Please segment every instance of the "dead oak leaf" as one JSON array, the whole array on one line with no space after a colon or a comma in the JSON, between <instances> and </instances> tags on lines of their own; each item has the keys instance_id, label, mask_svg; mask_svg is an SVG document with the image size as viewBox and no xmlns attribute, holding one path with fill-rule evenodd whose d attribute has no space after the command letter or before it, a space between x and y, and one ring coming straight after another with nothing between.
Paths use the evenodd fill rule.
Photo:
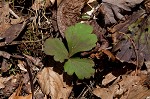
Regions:
<instances>
[{"instance_id":1,"label":"dead oak leaf","mask_svg":"<svg viewBox=\"0 0 150 99\"><path fill-rule=\"evenodd\" d=\"M37 76L38 80L39 83L44 94L49 95L50 95L52 99L66 99L68 98L70 93L72 89L72 87L67 86L65 82L63 82L63 76L58 74L59 73L54 72L50 67L46 67L40 72L39 72Z\"/></svg>"},{"instance_id":2,"label":"dead oak leaf","mask_svg":"<svg viewBox=\"0 0 150 99\"><path fill-rule=\"evenodd\" d=\"M99 9L103 9L101 11L104 15L105 19L105 23L107 24L112 23L116 23L116 18L119 19L123 19L123 17L124 17L121 13L122 10L129 11L131 11L131 8L135 7L136 5L141 3L143 0L102 0L101 8Z\"/></svg>"},{"instance_id":3,"label":"dead oak leaf","mask_svg":"<svg viewBox=\"0 0 150 99\"><path fill-rule=\"evenodd\" d=\"M116 52L116 56L120 61L125 62L132 63L140 67L142 66L144 62L148 62L150 59L150 44L149 42L150 34L149 30L150 31L149 27L150 23L150 17L143 14L146 13L142 10L132 14L124 23L120 23L113 28L112 30L117 32L114 32L115 35L113 37L114 44L113 51Z\"/></svg>"},{"instance_id":4,"label":"dead oak leaf","mask_svg":"<svg viewBox=\"0 0 150 99\"><path fill-rule=\"evenodd\" d=\"M132 7L133 7L137 4L139 4L144 0L101 0L104 2L114 5L118 6L118 7L123 9L127 11L130 11Z\"/></svg>"}]
</instances>

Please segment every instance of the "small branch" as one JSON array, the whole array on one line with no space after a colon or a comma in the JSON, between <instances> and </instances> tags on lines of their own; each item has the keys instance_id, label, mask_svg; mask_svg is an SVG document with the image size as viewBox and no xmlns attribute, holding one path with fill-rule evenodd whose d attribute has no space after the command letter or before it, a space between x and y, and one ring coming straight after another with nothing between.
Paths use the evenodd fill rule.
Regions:
<instances>
[{"instance_id":1,"label":"small branch","mask_svg":"<svg viewBox=\"0 0 150 99\"><path fill-rule=\"evenodd\" d=\"M139 58L138 51L133 39L129 36L126 34L122 32L119 32L119 33L124 35L127 36L127 39L128 37L131 42L133 46L135 52L136 60L136 66L137 64L136 68L135 75L137 74L137 70L139 66Z\"/></svg>"},{"instance_id":2,"label":"small branch","mask_svg":"<svg viewBox=\"0 0 150 99\"><path fill-rule=\"evenodd\" d=\"M15 15L14 11L9 8L9 12L16 18L19 19L20 18L16 13Z\"/></svg>"}]
</instances>

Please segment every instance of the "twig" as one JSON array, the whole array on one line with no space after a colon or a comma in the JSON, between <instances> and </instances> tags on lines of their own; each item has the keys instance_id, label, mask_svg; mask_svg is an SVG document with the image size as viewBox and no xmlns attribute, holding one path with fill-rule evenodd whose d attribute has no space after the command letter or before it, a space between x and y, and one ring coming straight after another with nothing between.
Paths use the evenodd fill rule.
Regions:
<instances>
[{"instance_id":1,"label":"twig","mask_svg":"<svg viewBox=\"0 0 150 99\"><path fill-rule=\"evenodd\" d=\"M34 99L34 87L33 80L33 76L30 69L30 60L28 60L25 56L24 60L26 63L26 68L28 72L30 80L31 89L32 95L32 99Z\"/></svg>"},{"instance_id":2,"label":"twig","mask_svg":"<svg viewBox=\"0 0 150 99\"><path fill-rule=\"evenodd\" d=\"M15 45L25 43L34 43L43 41L47 39L48 37L35 41L14 41L9 44L6 44L6 42L0 42L0 47L6 46L9 45Z\"/></svg>"},{"instance_id":3,"label":"twig","mask_svg":"<svg viewBox=\"0 0 150 99\"><path fill-rule=\"evenodd\" d=\"M139 66L139 58L138 51L133 39L129 36L126 34L122 32L117 32L124 35L128 37L132 44L135 52L136 60L136 67L135 76L137 74L137 70Z\"/></svg>"},{"instance_id":4,"label":"twig","mask_svg":"<svg viewBox=\"0 0 150 99\"><path fill-rule=\"evenodd\" d=\"M9 8L9 11L15 18L19 19L20 17L14 13L14 11Z\"/></svg>"}]
</instances>

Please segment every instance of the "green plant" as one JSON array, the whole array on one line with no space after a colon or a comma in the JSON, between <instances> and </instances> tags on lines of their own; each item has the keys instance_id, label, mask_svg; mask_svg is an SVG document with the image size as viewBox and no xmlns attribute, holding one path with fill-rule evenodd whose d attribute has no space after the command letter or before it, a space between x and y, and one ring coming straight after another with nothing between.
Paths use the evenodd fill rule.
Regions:
<instances>
[{"instance_id":1,"label":"green plant","mask_svg":"<svg viewBox=\"0 0 150 99\"><path fill-rule=\"evenodd\" d=\"M79 52L91 50L95 45L97 41L97 37L95 34L91 34L93 30L93 28L89 25L80 23L76 23L74 26L70 26L65 32L65 37L67 41L67 49L61 40L57 38L50 38L45 41L44 46L44 51L47 55L51 55L54 56L54 60L57 61L63 62L66 60L67 60L64 65L64 69L67 74L71 75L74 73L76 74L79 79L88 78L92 75L94 74L94 68L93 70L94 63L91 59L85 58L76 57L72 56Z\"/></svg>"}]
</instances>

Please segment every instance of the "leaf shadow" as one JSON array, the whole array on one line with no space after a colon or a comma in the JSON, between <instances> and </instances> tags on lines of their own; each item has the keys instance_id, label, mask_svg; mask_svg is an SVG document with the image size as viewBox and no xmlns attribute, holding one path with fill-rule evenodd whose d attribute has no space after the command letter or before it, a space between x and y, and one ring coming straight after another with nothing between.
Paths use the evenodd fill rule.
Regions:
<instances>
[{"instance_id":1,"label":"leaf shadow","mask_svg":"<svg viewBox=\"0 0 150 99\"><path fill-rule=\"evenodd\" d=\"M71 76L64 72L64 66L63 68L64 64L65 63L56 62L53 58L53 56L51 56L47 55L44 59L43 61L45 62L43 62L45 67L53 67L53 71L54 71L60 75L64 74L63 75L63 81L66 82L67 85L72 85L72 83L74 76Z\"/></svg>"}]
</instances>

